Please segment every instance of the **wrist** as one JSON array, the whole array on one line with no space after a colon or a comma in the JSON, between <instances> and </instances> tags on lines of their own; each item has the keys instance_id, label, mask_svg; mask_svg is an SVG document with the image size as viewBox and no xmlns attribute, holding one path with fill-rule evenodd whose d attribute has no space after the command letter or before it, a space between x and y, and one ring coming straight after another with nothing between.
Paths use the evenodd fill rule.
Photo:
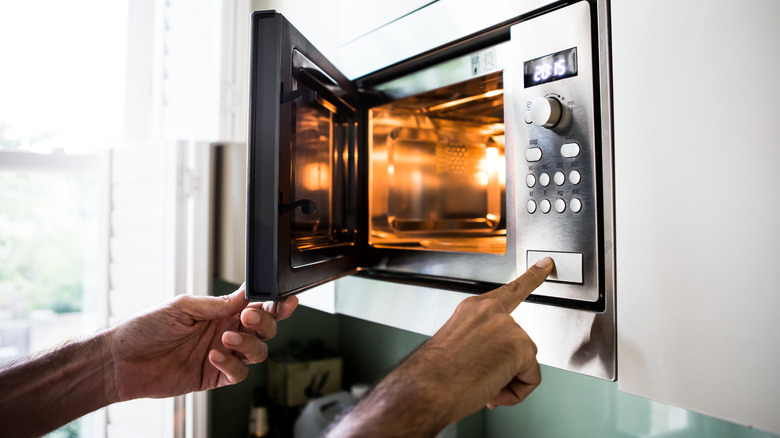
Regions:
<instances>
[{"instance_id":1,"label":"wrist","mask_svg":"<svg viewBox=\"0 0 780 438\"><path fill-rule=\"evenodd\" d=\"M120 397L117 383L121 377L117 375L117 369L115 360L112 349L112 343L114 328L110 328L99 333L95 336L95 340L99 353L101 359L103 376L102 380L104 387L103 393L108 404L124 401Z\"/></svg>"}]
</instances>

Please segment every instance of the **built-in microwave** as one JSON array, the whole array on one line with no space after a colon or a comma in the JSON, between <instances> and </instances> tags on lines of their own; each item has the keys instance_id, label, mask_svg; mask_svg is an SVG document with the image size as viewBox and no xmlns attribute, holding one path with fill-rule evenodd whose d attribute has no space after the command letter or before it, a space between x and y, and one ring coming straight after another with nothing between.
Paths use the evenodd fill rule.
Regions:
<instances>
[{"instance_id":1,"label":"built-in microwave","mask_svg":"<svg viewBox=\"0 0 780 438\"><path fill-rule=\"evenodd\" d=\"M553 316L595 334L583 337L592 350L611 357L611 364L599 377L614 378L614 252L610 75L606 1L556 1L500 24L354 80L349 80L282 16L270 10L252 14L247 192L246 294L251 299L269 300L296 293L348 274L480 294L508 282L541 257L551 256L557 269L528 301L563 310Z\"/></svg>"}]
</instances>

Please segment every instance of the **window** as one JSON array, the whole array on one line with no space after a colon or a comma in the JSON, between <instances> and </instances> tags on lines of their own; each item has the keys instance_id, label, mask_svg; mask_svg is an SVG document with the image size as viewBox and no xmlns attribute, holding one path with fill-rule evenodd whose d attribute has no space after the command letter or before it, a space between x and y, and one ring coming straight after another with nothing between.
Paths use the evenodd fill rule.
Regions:
<instances>
[{"instance_id":1,"label":"window","mask_svg":"<svg viewBox=\"0 0 780 438\"><path fill-rule=\"evenodd\" d=\"M105 286L100 284L105 275L106 263L101 257L101 250L107 246L101 220L106 209L99 153L117 145L122 136L126 43L127 2L95 0L42 0L34 2L0 1L0 365L79 336L92 333L105 324ZM88 417L66 426L51 435L59 437L102 435Z\"/></svg>"}]
</instances>

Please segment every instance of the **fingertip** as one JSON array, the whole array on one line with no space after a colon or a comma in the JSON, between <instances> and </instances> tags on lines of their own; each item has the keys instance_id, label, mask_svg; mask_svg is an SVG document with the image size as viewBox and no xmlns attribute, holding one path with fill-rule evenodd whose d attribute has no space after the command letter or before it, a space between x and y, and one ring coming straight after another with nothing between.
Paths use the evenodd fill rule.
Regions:
<instances>
[{"instance_id":1,"label":"fingertip","mask_svg":"<svg viewBox=\"0 0 780 438\"><path fill-rule=\"evenodd\" d=\"M541 269L546 269L554 267L554 262L552 258L548 257L545 257L536 262L535 266Z\"/></svg>"},{"instance_id":2,"label":"fingertip","mask_svg":"<svg viewBox=\"0 0 780 438\"><path fill-rule=\"evenodd\" d=\"M248 305L250 301L245 296L243 291L240 287L239 289L230 294L218 297L215 298L220 300L225 305L219 306L218 316L224 317L236 314Z\"/></svg>"},{"instance_id":3,"label":"fingertip","mask_svg":"<svg viewBox=\"0 0 780 438\"><path fill-rule=\"evenodd\" d=\"M210 351L209 355L209 359L212 364L216 366L216 364L220 364L224 363L226 358L224 354L221 352L215 349L214 349Z\"/></svg>"},{"instance_id":4,"label":"fingertip","mask_svg":"<svg viewBox=\"0 0 780 438\"><path fill-rule=\"evenodd\" d=\"M273 316L275 320L279 321L290 317L299 304L298 296L292 295L286 297L282 300L274 302L268 302L264 303L263 309L268 313Z\"/></svg>"},{"instance_id":5,"label":"fingertip","mask_svg":"<svg viewBox=\"0 0 780 438\"><path fill-rule=\"evenodd\" d=\"M240 345L243 339L239 333L229 331L223 332L222 339L223 345L228 348L233 348Z\"/></svg>"},{"instance_id":6,"label":"fingertip","mask_svg":"<svg viewBox=\"0 0 780 438\"><path fill-rule=\"evenodd\" d=\"M228 357L223 353L215 349L209 353L209 362L222 373L230 384L235 384L244 380L248 373L248 368L235 357Z\"/></svg>"},{"instance_id":7,"label":"fingertip","mask_svg":"<svg viewBox=\"0 0 780 438\"><path fill-rule=\"evenodd\" d=\"M242 313L241 317L242 323L246 326L253 326L259 323L261 319L261 315L259 313L256 309L252 307L247 307Z\"/></svg>"},{"instance_id":8,"label":"fingertip","mask_svg":"<svg viewBox=\"0 0 780 438\"><path fill-rule=\"evenodd\" d=\"M247 303L251 301L246 297L244 285L240 286L237 290L230 294L231 299L239 299Z\"/></svg>"},{"instance_id":9,"label":"fingertip","mask_svg":"<svg viewBox=\"0 0 780 438\"><path fill-rule=\"evenodd\" d=\"M555 270L555 264L553 259L549 257L544 257L536 262L535 264L528 269L528 271L533 273L534 275L538 277L540 282L544 282Z\"/></svg>"},{"instance_id":10,"label":"fingertip","mask_svg":"<svg viewBox=\"0 0 780 438\"><path fill-rule=\"evenodd\" d=\"M294 311L297 307L299 303L298 297L293 295L287 298L282 304L282 317L285 318L289 317Z\"/></svg>"}]
</instances>

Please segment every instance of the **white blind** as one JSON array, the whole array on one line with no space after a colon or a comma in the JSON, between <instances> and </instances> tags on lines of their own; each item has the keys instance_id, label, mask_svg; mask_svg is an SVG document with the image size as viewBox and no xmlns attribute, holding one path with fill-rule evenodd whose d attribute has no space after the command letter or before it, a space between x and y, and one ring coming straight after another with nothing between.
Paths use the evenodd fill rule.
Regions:
<instances>
[{"instance_id":1,"label":"white blind","mask_svg":"<svg viewBox=\"0 0 780 438\"><path fill-rule=\"evenodd\" d=\"M109 234L109 323L113 325L133 314L159 304L175 295L180 284L177 273L176 230L178 189L175 147L158 144L150 144L111 151L110 194L111 200ZM174 437L174 399L142 399L113 405L108 408L107 421L107 434L108 438L125 437Z\"/></svg>"}]
</instances>

